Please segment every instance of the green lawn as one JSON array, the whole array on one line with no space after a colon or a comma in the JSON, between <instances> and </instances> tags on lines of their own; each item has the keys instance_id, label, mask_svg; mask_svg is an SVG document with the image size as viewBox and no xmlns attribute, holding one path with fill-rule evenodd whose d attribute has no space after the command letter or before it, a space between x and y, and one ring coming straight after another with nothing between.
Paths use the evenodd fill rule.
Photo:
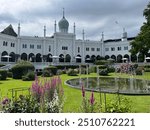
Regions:
<instances>
[{"instance_id":1,"label":"green lawn","mask_svg":"<svg viewBox=\"0 0 150 130\"><path fill-rule=\"evenodd\" d=\"M61 77L64 89L65 99L64 107L63 112L79 112L80 104L81 106L82 97L81 90L80 90L73 88L70 87L64 84L65 81L72 78L77 78L77 76L68 76L65 74L63 75L61 75ZM32 81L25 81L19 80L9 79L5 81L0 81L0 90L1 90L0 94L3 95L0 97L11 97L11 93L9 92L8 94L8 89L16 88L21 87L30 87L32 83ZM125 97L129 98L132 102L132 112L150 112L150 96L124 96L123 94L123 97ZM136 76L136 78L140 78L149 79L150 81L150 73L146 73L142 76ZM112 94L107 94L107 101L111 100L116 95ZM95 98L97 102L98 104L99 102L99 93L94 93ZM122 77L129 77L129 75L123 74L124 75L117 74L117 76ZM111 72L110 76L116 76L116 74L112 73ZM93 73L88 76L95 76L97 75ZM87 95L90 96L90 92L86 92ZM82 77L86 76L87 75L82 75ZM21 92L19 93L23 94L25 93Z\"/></svg>"}]
</instances>

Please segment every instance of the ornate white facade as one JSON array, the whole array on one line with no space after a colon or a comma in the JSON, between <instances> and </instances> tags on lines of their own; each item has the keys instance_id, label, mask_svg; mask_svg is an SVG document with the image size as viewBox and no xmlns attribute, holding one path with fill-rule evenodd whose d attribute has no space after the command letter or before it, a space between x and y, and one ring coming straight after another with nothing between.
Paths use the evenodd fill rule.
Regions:
<instances>
[{"instance_id":1,"label":"ornate white facade","mask_svg":"<svg viewBox=\"0 0 150 130\"><path fill-rule=\"evenodd\" d=\"M84 29L83 32L82 37L84 37L80 40L76 40L75 27L75 23L73 33L68 32L69 24L69 23L65 18L64 14L63 13L63 18L59 21L58 26L59 26L59 30L57 33L56 27L56 23L55 21L54 28L54 33L52 37L47 37L46 34L46 28L44 25L44 36L42 37L20 36L20 23L18 26L18 33L16 34L11 25L10 25L0 33L0 62L3 63L11 63L15 62L19 59L31 61L31 62L39 64L40 63L47 63L52 64L56 63L63 64L68 64L83 63L87 62L91 63L95 61L96 59L100 59L103 57L106 59L111 58L115 60L117 62L122 62L123 57L124 58L128 58L129 61L136 60L137 60L137 56L131 56L129 52L130 48L131 48L129 42L134 39L132 38L127 38L127 33L123 31L123 38L121 39L107 40L104 41L104 36L102 33L102 40L98 41L85 40L84 35Z\"/></svg>"}]
</instances>

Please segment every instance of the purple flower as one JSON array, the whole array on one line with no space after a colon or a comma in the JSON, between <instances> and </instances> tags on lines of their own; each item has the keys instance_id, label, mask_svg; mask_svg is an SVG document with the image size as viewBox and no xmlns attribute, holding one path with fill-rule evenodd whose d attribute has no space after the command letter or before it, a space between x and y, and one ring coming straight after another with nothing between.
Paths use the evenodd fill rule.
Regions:
<instances>
[{"instance_id":1,"label":"purple flower","mask_svg":"<svg viewBox=\"0 0 150 130\"><path fill-rule=\"evenodd\" d=\"M94 98L94 94L93 91L92 91L90 99L90 104L93 105L95 100Z\"/></svg>"},{"instance_id":2,"label":"purple flower","mask_svg":"<svg viewBox=\"0 0 150 130\"><path fill-rule=\"evenodd\" d=\"M85 97L85 92L83 84L82 87L82 97Z\"/></svg>"},{"instance_id":3,"label":"purple flower","mask_svg":"<svg viewBox=\"0 0 150 130\"><path fill-rule=\"evenodd\" d=\"M9 101L8 97L7 99L6 97L2 102L3 105L7 104Z\"/></svg>"}]
</instances>

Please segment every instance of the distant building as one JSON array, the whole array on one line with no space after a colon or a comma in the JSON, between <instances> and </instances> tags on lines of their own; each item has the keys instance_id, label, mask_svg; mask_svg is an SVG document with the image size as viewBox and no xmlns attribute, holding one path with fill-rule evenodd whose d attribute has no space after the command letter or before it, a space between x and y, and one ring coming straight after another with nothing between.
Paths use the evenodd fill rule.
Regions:
<instances>
[{"instance_id":1,"label":"distant building","mask_svg":"<svg viewBox=\"0 0 150 130\"><path fill-rule=\"evenodd\" d=\"M72 33L68 32L69 24L69 23L66 19L63 12L63 16L62 18L58 23L59 31L57 31L57 25L55 21L54 26L54 33L52 37L47 37L46 34L46 28L44 25L44 36L42 37L34 36L36 37L26 36L20 36L20 34L21 28L19 23L18 26L18 31L17 35L13 28L11 24L0 33L0 62L8 64L13 63L20 59L25 60L31 61L35 64L45 63L50 64L64 64L87 63L91 63L95 61L96 59L98 60L104 57L106 60L110 58L114 59L115 62L122 62L124 57L125 58L126 58L130 61L136 61L138 60L138 56L134 55L134 56L131 55L129 51L131 47L129 43L131 43L129 42L135 38L127 38L127 32L124 31L121 39L105 40L104 39L104 35L102 32L102 38L100 41L96 41L86 40L84 34L85 36L84 29L82 33L82 39L77 41L76 36L76 27L74 23L73 29L74 28Z\"/></svg>"}]
</instances>

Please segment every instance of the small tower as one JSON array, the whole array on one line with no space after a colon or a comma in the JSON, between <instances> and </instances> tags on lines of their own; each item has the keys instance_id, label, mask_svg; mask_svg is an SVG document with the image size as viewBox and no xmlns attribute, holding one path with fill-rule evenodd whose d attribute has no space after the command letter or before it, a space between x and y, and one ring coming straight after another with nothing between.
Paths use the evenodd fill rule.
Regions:
<instances>
[{"instance_id":1,"label":"small tower","mask_svg":"<svg viewBox=\"0 0 150 130\"><path fill-rule=\"evenodd\" d=\"M20 37L20 21L18 24L18 37Z\"/></svg>"},{"instance_id":2,"label":"small tower","mask_svg":"<svg viewBox=\"0 0 150 130\"><path fill-rule=\"evenodd\" d=\"M126 33L125 28L123 28L123 30L122 41L126 41L127 39L127 31Z\"/></svg>"},{"instance_id":3,"label":"small tower","mask_svg":"<svg viewBox=\"0 0 150 130\"><path fill-rule=\"evenodd\" d=\"M55 19L54 28L54 33L56 33L57 29L56 31L57 23L56 25L56 21Z\"/></svg>"},{"instance_id":4,"label":"small tower","mask_svg":"<svg viewBox=\"0 0 150 130\"><path fill-rule=\"evenodd\" d=\"M104 42L104 33L102 31L101 37L101 41Z\"/></svg>"},{"instance_id":5,"label":"small tower","mask_svg":"<svg viewBox=\"0 0 150 130\"><path fill-rule=\"evenodd\" d=\"M46 36L46 26L44 26L44 39Z\"/></svg>"},{"instance_id":6,"label":"small tower","mask_svg":"<svg viewBox=\"0 0 150 130\"><path fill-rule=\"evenodd\" d=\"M76 33L76 27L75 22L73 27L74 31L74 36Z\"/></svg>"},{"instance_id":7,"label":"small tower","mask_svg":"<svg viewBox=\"0 0 150 130\"><path fill-rule=\"evenodd\" d=\"M85 38L85 33L83 28L82 35L82 39L84 42Z\"/></svg>"}]
</instances>

